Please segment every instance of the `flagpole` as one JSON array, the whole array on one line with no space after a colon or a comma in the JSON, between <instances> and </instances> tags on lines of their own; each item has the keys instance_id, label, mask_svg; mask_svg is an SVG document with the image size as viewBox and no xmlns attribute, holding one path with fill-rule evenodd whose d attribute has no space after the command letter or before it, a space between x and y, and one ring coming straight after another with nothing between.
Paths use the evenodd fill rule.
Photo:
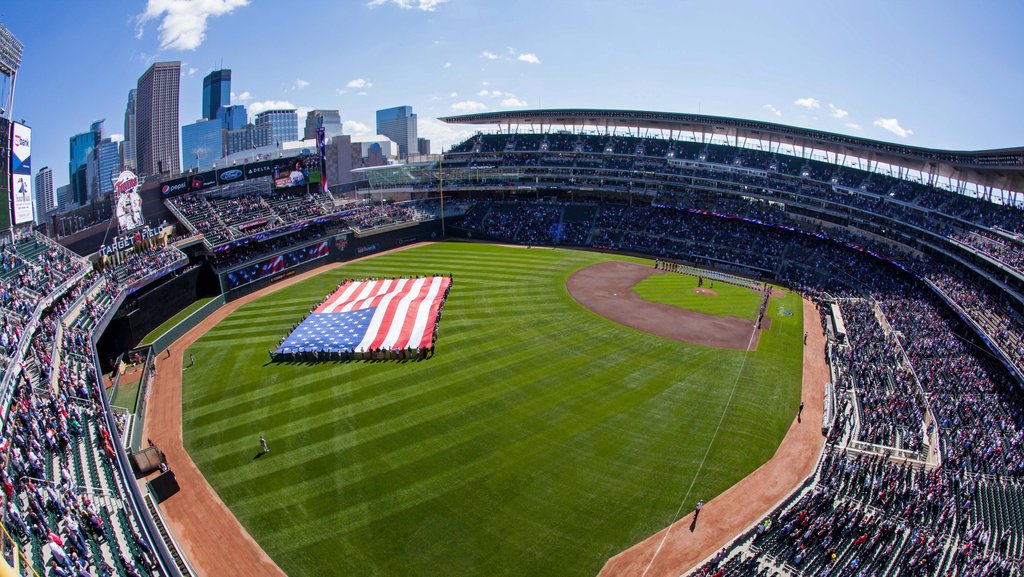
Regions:
<instances>
[{"instance_id":1,"label":"flagpole","mask_svg":"<svg viewBox=\"0 0 1024 577\"><path fill-rule=\"evenodd\" d=\"M440 202L441 214L442 236L442 240L445 236L445 215L444 210L443 187L443 146L441 156L439 163L439 186Z\"/></svg>"}]
</instances>

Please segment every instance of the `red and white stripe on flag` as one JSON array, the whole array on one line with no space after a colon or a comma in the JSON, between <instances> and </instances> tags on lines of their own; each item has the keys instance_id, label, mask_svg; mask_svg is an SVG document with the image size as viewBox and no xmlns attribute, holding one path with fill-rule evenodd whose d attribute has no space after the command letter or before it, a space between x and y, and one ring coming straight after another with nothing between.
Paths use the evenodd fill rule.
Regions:
<instances>
[{"instance_id":1,"label":"red and white stripe on flag","mask_svg":"<svg viewBox=\"0 0 1024 577\"><path fill-rule=\"evenodd\" d=\"M450 279L446 277L411 278L354 281L343 284L322 304L314 310L314 314L345 312L377 307L365 335L358 348L365 350L372 349L396 349L429 347L432 342L433 333L441 303L450 284Z\"/></svg>"}]
</instances>

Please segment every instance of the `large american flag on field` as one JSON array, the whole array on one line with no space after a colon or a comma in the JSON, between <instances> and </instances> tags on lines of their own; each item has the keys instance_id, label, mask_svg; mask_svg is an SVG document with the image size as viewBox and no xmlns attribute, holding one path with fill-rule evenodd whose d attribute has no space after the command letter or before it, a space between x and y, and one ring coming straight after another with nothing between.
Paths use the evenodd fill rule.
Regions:
<instances>
[{"instance_id":1,"label":"large american flag on field","mask_svg":"<svg viewBox=\"0 0 1024 577\"><path fill-rule=\"evenodd\" d=\"M379 349L400 349L428 347L432 345L434 329L451 281L448 277L425 277L353 281L342 284L291 333L275 352L280 353L292 353L312 350L338 352Z\"/></svg>"}]
</instances>

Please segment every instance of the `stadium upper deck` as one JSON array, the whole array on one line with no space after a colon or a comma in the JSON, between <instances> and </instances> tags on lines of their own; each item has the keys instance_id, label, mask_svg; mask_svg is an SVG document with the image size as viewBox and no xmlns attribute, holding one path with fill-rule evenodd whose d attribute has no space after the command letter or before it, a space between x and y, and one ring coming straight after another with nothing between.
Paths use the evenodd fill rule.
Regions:
<instances>
[{"instance_id":1,"label":"stadium upper deck","mask_svg":"<svg viewBox=\"0 0 1024 577\"><path fill-rule=\"evenodd\" d=\"M905 172L925 183L963 193L968 192L1002 203L1018 205L1024 201L1024 147L977 151L952 151L911 146L761 121L698 114L602 109L548 109L481 113L444 117L439 120L453 124L495 125L509 132L522 131L523 126L535 127L542 132L558 130L610 132L616 130L663 131L668 133L668 138L689 139L700 141L724 140L727 144L789 154L810 156L813 150L834 162L875 172L878 165L888 166L895 173Z\"/></svg>"}]
</instances>

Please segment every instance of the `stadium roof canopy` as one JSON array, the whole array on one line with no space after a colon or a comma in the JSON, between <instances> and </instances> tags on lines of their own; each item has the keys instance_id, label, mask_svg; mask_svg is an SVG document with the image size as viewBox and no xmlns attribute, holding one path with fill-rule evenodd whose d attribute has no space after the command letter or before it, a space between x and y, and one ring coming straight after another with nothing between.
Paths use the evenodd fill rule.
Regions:
<instances>
[{"instance_id":1,"label":"stadium roof canopy","mask_svg":"<svg viewBox=\"0 0 1024 577\"><path fill-rule=\"evenodd\" d=\"M981 187L1024 193L1024 147L976 151L956 151L925 148L761 121L698 114L624 110L586 109L541 109L468 114L444 117L439 120L452 124L496 125L511 132L523 125L537 126L541 131L568 130L577 131L592 128L598 131L610 131L616 129L651 129L679 133L680 139L687 133L724 137L737 146L744 146L744 140L767 142L774 151L776 146L791 146L833 154L839 159L845 157L917 171L932 178L944 178Z\"/></svg>"}]
</instances>

